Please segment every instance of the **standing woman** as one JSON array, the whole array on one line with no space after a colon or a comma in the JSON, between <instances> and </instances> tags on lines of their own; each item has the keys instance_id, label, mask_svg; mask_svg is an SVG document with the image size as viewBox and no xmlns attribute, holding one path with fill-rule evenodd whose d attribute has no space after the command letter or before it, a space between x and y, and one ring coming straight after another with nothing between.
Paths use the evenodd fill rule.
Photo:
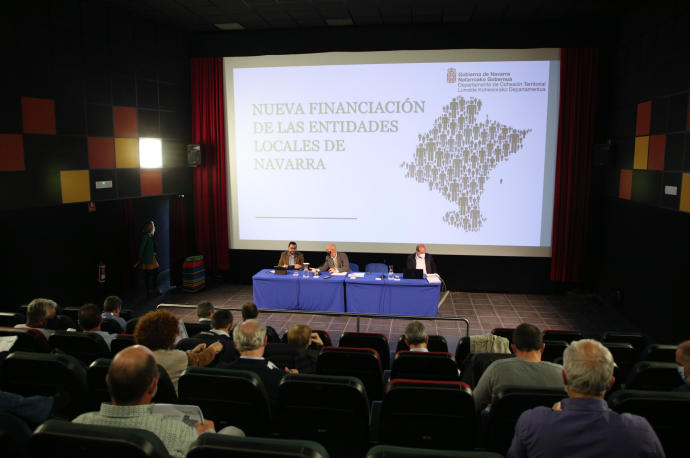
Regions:
<instances>
[{"instance_id":1,"label":"standing woman","mask_svg":"<svg viewBox=\"0 0 690 458\"><path fill-rule=\"evenodd\" d=\"M153 236L155 232L155 226L153 220L148 220L144 225L142 230L143 234L139 249L139 255L138 260L134 267L141 266L144 273L144 280L147 297L161 294L157 282L159 269L159 265L156 258L156 254L155 244Z\"/></svg>"}]
</instances>

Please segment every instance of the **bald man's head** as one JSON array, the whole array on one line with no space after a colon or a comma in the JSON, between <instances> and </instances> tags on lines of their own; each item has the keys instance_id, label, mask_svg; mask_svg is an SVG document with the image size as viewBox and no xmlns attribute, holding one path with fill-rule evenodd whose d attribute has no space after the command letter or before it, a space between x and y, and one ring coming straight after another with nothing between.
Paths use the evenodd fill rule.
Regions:
<instances>
[{"instance_id":1,"label":"bald man's head","mask_svg":"<svg viewBox=\"0 0 690 458\"><path fill-rule=\"evenodd\" d=\"M336 248L335 244L331 243L326 247L326 251L332 256L335 256L337 252L337 248Z\"/></svg>"},{"instance_id":2,"label":"bald man's head","mask_svg":"<svg viewBox=\"0 0 690 458\"><path fill-rule=\"evenodd\" d=\"M122 405L135 405L149 403L155 392L159 375L157 365L152 352L147 347L140 345L135 345L126 348L119 352L112 361L106 379L113 404Z\"/></svg>"}]
</instances>

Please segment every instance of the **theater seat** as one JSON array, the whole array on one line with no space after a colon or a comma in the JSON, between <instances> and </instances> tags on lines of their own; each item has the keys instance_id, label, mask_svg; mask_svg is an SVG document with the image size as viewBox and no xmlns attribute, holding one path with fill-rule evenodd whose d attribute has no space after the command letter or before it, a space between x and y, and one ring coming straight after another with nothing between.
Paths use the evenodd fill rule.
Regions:
<instances>
[{"instance_id":1,"label":"theater seat","mask_svg":"<svg viewBox=\"0 0 690 458\"><path fill-rule=\"evenodd\" d=\"M508 339L510 343L512 343L512 339L515 328L496 328L492 329L491 334L506 338Z\"/></svg>"},{"instance_id":2,"label":"theater seat","mask_svg":"<svg viewBox=\"0 0 690 458\"><path fill-rule=\"evenodd\" d=\"M383 370L388 370L390 367L390 350L386 335L379 333L349 332L345 332L340 336L339 347L372 348L378 352Z\"/></svg>"},{"instance_id":3,"label":"theater seat","mask_svg":"<svg viewBox=\"0 0 690 458\"><path fill-rule=\"evenodd\" d=\"M387 273L389 269L387 265L384 263L368 263L365 267L365 272L376 273Z\"/></svg>"},{"instance_id":4,"label":"theater seat","mask_svg":"<svg viewBox=\"0 0 690 458\"><path fill-rule=\"evenodd\" d=\"M435 449L466 449L470 450L474 447L476 431L475 407L470 387L461 382L447 382L420 380L397 379L390 382L387 387L381 407L380 434L382 442L388 444Z\"/></svg>"},{"instance_id":5,"label":"theater seat","mask_svg":"<svg viewBox=\"0 0 690 458\"><path fill-rule=\"evenodd\" d=\"M431 352L448 352L448 345L446 340L444 336L438 335L428 335L428 342L427 349ZM396 348L396 353L400 351L408 351L409 347L404 340L405 337L403 333L399 338Z\"/></svg>"},{"instance_id":6,"label":"theater seat","mask_svg":"<svg viewBox=\"0 0 690 458\"><path fill-rule=\"evenodd\" d=\"M542 336L544 341L548 340L553 341L564 341L568 343L573 341L580 340L584 337L581 332L576 330L543 330Z\"/></svg>"},{"instance_id":7,"label":"theater seat","mask_svg":"<svg viewBox=\"0 0 690 458\"><path fill-rule=\"evenodd\" d=\"M50 346L54 349L58 349L78 359L87 366L96 359L101 358L109 358L111 355L111 350L100 335L93 333L65 331L54 331L48 340Z\"/></svg>"},{"instance_id":8,"label":"theater seat","mask_svg":"<svg viewBox=\"0 0 690 458\"><path fill-rule=\"evenodd\" d=\"M544 351L542 354L542 361L553 362L555 359L560 358L562 359L564 350L567 348L568 344L566 341L558 340L544 340L543 342L545 346Z\"/></svg>"},{"instance_id":9,"label":"theater seat","mask_svg":"<svg viewBox=\"0 0 690 458\"><path fill-rule=\"evenodd\" d=\"M646 336L642 332L624 331L607 331L602 336L602 343L612 342L629 343L634 347L637 353L637 357L639 358L649 342Z\"/></svg>"},{"instance_id":10,"label":"theater seat","mask_svg":"<svg viewBox=\"0 0 690 458\"><path fill-rule=\"evenodd\" d=\"M17 340L11 350L13 351L36 352L48 352L50 348L48 341L42 332L38 329L26 328L18 328L0 327L0 336L16 336Z\"/></svg>"},{"instance_id":11,"label":"theater seat","mask_svg":"<svg viewBox=\"0 0 690 458\"><path fill-rule=\"evenodd\" d=\"M424 352L402 351L396 354L391 372L391 380L400 379L436 380L441 381L459 381L459 377L457 364L453 355L449 353L439 352Z\"/></svg>"},{"instance_id":12,"label":"theater seat","mask_svg":"<svg viewBox=\"0 0 690 458\"><path fill-rule=\"evenodd\" d=\"M556 403L567 397L566 389L545 389L506 385L499 388L491 405L488 422L486 438L486 448L497 453L506 454L514 435L515 425L520 415L526 410L539 406L551 407Z\"/></svg>"},{"instance_id":13,"label":"theater seat","mask_svg":"<svg viewBox=\"0 0 690 458\"><path fill-rule=\"evenodd\" d=\"M378 400L382 398L383 392L383 372L378 354L375 350L368 348L324 347L320 353L317 362L317 373L323 375L349 376L356 377L363 383L366 390L368 399L373 400Z\"/></svg>"},{"instance_id":14,"label":"theater seat","mask_svg":"<svg viewBox=\"0 0 690 458\"><path fill-rule=\"evenodd\" d=\"M676 355L677 345L649 344L642 353L640 360L647 361L667 362L672 363L676 362Z\"/></svg>"},{"instance_id":15,"label":"theater seat","mask_svg":"<svg viewBox=\"0 0 690 458\"><path fill-rule=\"evenodd\" d=\"M682 392L620 390L611 394L608 400L609 406L617 412L639 415L647 419L656 433L668 457L687 457L687 440L690 435L690 423L687 418L690 411L690 393Z\"/></svg>"},{"instance_id":16,"label":"theater seat","mask_svg":"<svg viewBox=\"0 0 690 458\"><path fill-rule=\"evenodd\" d=\"M55 420L48 420L36 430L29 440L29 456L33 458L58 457L89 458L170 458L167 449L158 437L152 432L140 429L81 424Z\"/></svg>"},{"instance_id":17,"label":"theater seat","mask_svg":"<svg viewBox=\"0 0 690 458\"><path fill-rule=\"evenodd\" d=\"M369 404L364 386L359 379L352 377L329 376L305 374L287 374L282 380L279 390L279 404L280 434L281 438L296 438L316 441L326 448L332 457L350 457L363 456L368 447L369 419Z\"/></svg>"},{"instance_id":18,"label":"theater seat","mask_svg":"<svg viewBox=\"0 0 690 458\"><path fill-rule=\"evenodd\" d=\"M624 388L630 390L668 391L683 384L684 383L677 370L678 365L674 363L666 363L650 361L640 361L633 366L628 377L625 382Z\"/></svg>"},{"instance_id":19,"label":"theater seat","mask_svg":"<svg viewBox=\"0 0 690 458\"><path fill-rule=\"evenodd\" d=\"M329 454L322 445L312 441L302 440L248 437L240 437L218 434L204 433L192 444L185 458L224 458L228 457L239 458L250 458L254 457L267 458L328 458Z\"/></svg>"},{"instance_id":20,"label":"theater seat","mask_svg":"<svg viewBox=\"0 0 690 458\"><path fill-rule=\"evenodd\" d=\"M200 367L189 367L179 379L179 395L180 403L198 405L206 417L214 421L217 430L227 426L235 426L241 429L249 436L262 436L271 432L272 418L267 395L262 381L255 373L248 371Z\"/></svg>"},{"instance_id":21,"label":"theater seat","mask_svg":"<svg viewBox=\"0 0 690 458\"><path fill-rule=\"evenodd\" d=\"M26 318L24 314L20 313L8 312L0 312L0 326L5 327L13 327L18 324L26 323Z\"/></svg>"},{"instance_id":22,"label":"theater seat","mask_svg":"<svg viewBox=\"0 0 690 458\"><path fill-rule=\"evenodd\" d=\"M4 362L2 369L0 387L3 390L27 396L34 395L57 395L61 400L60 404L62 407L54 414L71 419L85 411L88 389L86 371L81 362L72 356L44 353L14 352L9 355Z\"/></svg>"},{"instance_id":23,"label":"theater seat","mask_svg":"<svg viewBox=\"0 0 690 458\"><path fill-rule=\"evenodd\" d=\"M192 337L200 332L204 331L208 331L210 328L210 324L209 320L204 322L192 322L194 323L186 322L184 324L188 337Z\"/></svg>"},{"instance_id":24,"label":"theater seat","mask_svg":"<svg viewBox=\"0 0 690 458\"><path fill-rule=\"evenodd\" d=\"M486 368L496 360L515 357L511 354L501 353L470 353L464 360L460 366L461 374L461 380L474 389Z\"/></svg>"},{"instance_id":25,"label":"theater seat","mask_svg":"<svg viewBox=\"0 0 690 458\"><path fill-rule=\"evenodd\" d=\"M125 348L129 346L134 345L134 338L132 334L118 334L118 336L114 338L111 344L111 356L113 357L120 351Z\"/></svg>"},{"instance_id":26,"label":"theater seat","mask_svg":"<svg viewBox=\"0 0 690 458\"><path fill-rule=\"evenodd\" d=\"M637 361L637 351L629 343L612 342L603 343L610 351L616 364L614 368L614 374L615 380L614 385L609 393L618 389L626 380L629 375L632 368Z\"/></svg>"},{"instance_id":27,"label":"theater seat","mask_svg":"<svg viewBox=\"0 0 690 458\"><path fill-rule=\"evenodd\" d=\"M366 458L444 458L448 457L457 458L504 458L500 454L484 451L467 451L445 450L439 450L415 448L386 445L378 445L371 448L367 453Z\"/></svg>"}]
</instances>

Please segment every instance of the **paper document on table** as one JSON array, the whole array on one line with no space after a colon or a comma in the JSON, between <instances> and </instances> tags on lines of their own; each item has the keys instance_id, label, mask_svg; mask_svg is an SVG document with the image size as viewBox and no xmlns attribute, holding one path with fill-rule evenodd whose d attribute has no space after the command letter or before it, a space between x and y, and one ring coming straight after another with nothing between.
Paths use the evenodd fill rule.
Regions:
<instances>
[{"instance_id":1,"label":"paper document on table","mask_svg":"<svg viewBox=\"0 0 690 458\"><path fill-rule=\"evenodd\" d=\"M334 272L329 275L336 276L343 276L347 275L347 272Z\"/></svg>"},{"instance_id":2,"label":"paper document on table","mask_svg":"<svg viewBox=\"0 0 690 458\"><path fill-rule=\"evenodd\" d=\"M427 278L428 283L433 284L439 284L441 283L441 279L439 274L427 274L426 278Z\"/></svg>"},{"instance_id":3,"label":"paper document on table","mask_svg":"<svg viewBox=\"0 0 690 458\"><path fill-rule=\"evenodd\" d=\"M350 273L349 275L349 278L362 278L366 275L365 274L364 272L358 272L354 273Z\"/></svg>"}]
</instances>

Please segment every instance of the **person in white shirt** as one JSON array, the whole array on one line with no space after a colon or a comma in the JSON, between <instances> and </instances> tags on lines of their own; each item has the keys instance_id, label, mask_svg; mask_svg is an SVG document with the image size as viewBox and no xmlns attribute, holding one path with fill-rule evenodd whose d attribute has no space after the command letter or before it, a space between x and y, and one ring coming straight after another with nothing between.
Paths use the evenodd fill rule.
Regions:
<instances>
[{"instance_id":1,"label":"person in white shirt","mask_svg":"<svg viewBox=\"0 0 690 458\"><path fill-rule=\"evenodd\" d=\"M435 262L432 256L426 253L426 247L422 244L418 244L416 247L415 253L408 256L406 266L407 270L419 269L423 270L424 274L438 273Z\"/></svg>"}]
</instances>

